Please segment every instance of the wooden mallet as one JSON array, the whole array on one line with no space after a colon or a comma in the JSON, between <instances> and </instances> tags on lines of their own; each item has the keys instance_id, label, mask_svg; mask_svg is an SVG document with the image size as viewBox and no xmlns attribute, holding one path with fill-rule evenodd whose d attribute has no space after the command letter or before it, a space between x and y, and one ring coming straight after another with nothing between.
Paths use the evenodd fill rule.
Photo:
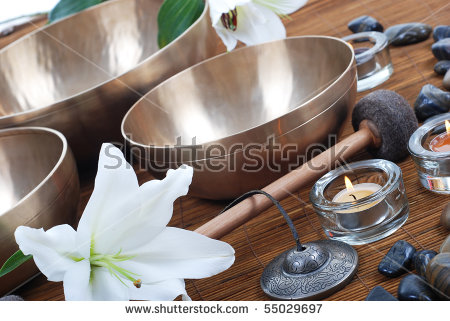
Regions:
<instances>
[{"instance_id":1,"label":"wooden mallet","mask_svg":"<svg viewBox=\"0 0 450 321\"><path fill-rule=\"evenodd\" d=\"M398 161L402 159L408 154L407 147L409 138L418 127L416 116L407 101L401 96L394 92L386 90L378 90L362 98L355 106L352 116L352 124L356 132L301 166L275 181L262 189L273 196L276 200L280 201L293 194L306 185L318 179L340 161L350 158L366 148L377 158L381 158L393 161ZM246 199L195 230L197 232L212 238L219 239L273 205L272 201L263 195L255 195ZM336 160L336 155L342 157Z\"/></svg>"}]
</instances>

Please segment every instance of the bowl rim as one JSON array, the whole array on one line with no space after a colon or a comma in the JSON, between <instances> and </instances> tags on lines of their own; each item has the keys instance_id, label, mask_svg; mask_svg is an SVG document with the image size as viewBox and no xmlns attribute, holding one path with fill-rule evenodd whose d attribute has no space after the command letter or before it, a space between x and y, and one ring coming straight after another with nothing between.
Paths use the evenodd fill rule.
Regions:
<instances>
[{"instance_id":1,"label":"bowl rim","mask_svg":"<svg viewBox=\"0 0 450 321\"><path fill-rule=\"evenodd\" d=\"M5 215L15 209L31 197L38 190L45 184L49 181L56 171L60 168L69 152L68 143L64 135L58 131L50 128L42 127L19 127L15 128L0 129L0 138L7 136L14 136L22 134L47 133L55 136L59 139L62 144L62 150L60 154L59 158L52 168L50 172L44 177L38 185L37 185L16 203L13 206L2 212L0 212L0 219Z\"/></svg>"},{"instance_id":2,"label":"bowl rim","mask_svg":"<svg viewBox=\"0 0 450 321\"><path fill-rule=\"evenodd\" d=\"M129 116L136 107L152 93L173 79L192 70L192 69L197 68L201 65L226 56L237 54L242 51L249 50L256 47L261 47L278 42L293 41L300 39L315 38L319 38L333 40L339 42L347 47L351 53L351 57L347 66L333 81L328 83L318 94L312 96L308 99L288 112L258 125L233 133L229 135L197 144L205 146L226 139L243 134L256 128L264 126L273 121L297 111L300 108L323 95L327 91L347 75L350 69L354 68L356 69L354 52L350 44L340 38L330 36L318 35L308 35L304 36L295 36L250 46L241 47L230 52L226 52L202 61L172 76L153 88L138 100L127 112L123 118L121 124L121 131L122 137L127 142L135 146L143 148L149 148L157 151L166 149L171 150L175 150L178 148L185 148L193 145L170 146L146 145L137 142L127 136L124 130L124 126ZM302 126L303 124L298 125L275 137L279 137L291 132ZM347 94L348 90L345 91ZM304 123L311 121L309 120Z\"/></svg>"},{"instance_id":3,"label":"bowl rim","mask_svg":"<svg viewBox=\"0 0 450 321\"><path fill-rule=\"evenodd\" d=\"M275 139L279 139L284 136L288 135L304 126L317 118L326 112L336 104L336 102L346 95L347 95L353 86L357 81L357 77L355 76L350 86L335 102L319 113L298 126L283 133L277 136L274 136ZM225 160L226 157L237 155L240 153L243 153L244 149L240 149L232 153L227 153L222 155L218 155L208 158L193 159L191 160L167 162L158 162L158 164L170 165L173 164L181 164L181 163L189 165L198 162L203 162L211 160L219 160L217 161ZM188 148L193 145L182 145L173 147L171 149L179 148L183 149L184 148ZM152 146L140 146L145 149L152 148ZM143 160L147 159L139 156L137 157ZM200 146L203 144L199 144Z\"/></svg>"},{"instance_id":4,"label":"bowl rim","mask_svg":"<svg viewBox=\"0 0 450 321\"><path fill-rule=\"evenodd\" d=\"M80 103L75 102L74 104L67 105L66 103L70 101L94 91L101 87L118 80L124 83L120 78L124 77L139 68L158 55L160 55L171 48L175 42L183 37L193 29L202 20L208 12L209 8L208 2L205 2L205 6L202 13L192 25L176 38L164 47L159 49L141 61L132 68L116 76L111 76L106 80L95 85L87 89L83 90L47 105L23 111L2 116L0 114L0 127L3 122L8 122L8 120L18 117L32 115L25 120L30 120L35 119L47 114L66 109L73 108ZM11 47L28 39L39 33L46 33L47 29L51 28L70 20L79 15L86 15L93 11L99 11L104 7L118 5L119 3L131 1L136 2L135 0L113 0L103 2L76 13L67 16L51 24L49 24L35 30L0 49L0 55L7 51ZM133 92L143 97L144 95L131 88ZM90 60L85 57L84 58L90 62ZM71 48L65 44L64 44L66 47ZM131 87L125 86L129 89Z\"/></svg>"}]
</instances>

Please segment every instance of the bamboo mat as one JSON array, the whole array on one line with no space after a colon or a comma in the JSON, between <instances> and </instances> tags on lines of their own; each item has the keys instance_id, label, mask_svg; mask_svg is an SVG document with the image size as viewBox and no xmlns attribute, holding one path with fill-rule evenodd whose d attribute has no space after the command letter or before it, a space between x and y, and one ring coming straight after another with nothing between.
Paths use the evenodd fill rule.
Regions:
<instances>
[{"instance_id":1,"label":"bamboo mat","mask_svg":"<svg viewBox=\"0 0 450 321\"><path fill-rule=\"evenodd\" d=\"M230 269L214 277L200 280L186 280L187 291L193 300L268 300L259 287L259 279L265 265L281 252L293 246L293 241L289 230L282 217L276 209L271 208L222 239L232 245L236 251L236 261ZM376 272L378 263L396 241L402 239L412 243L418 250L429 249L437 251L448 233L439 223L439 218L443 208L450 200L449 196L442 196L426 191L420 184L412 162L409 158L399 164L402 169L408 198L410 203L410 215L405 225L388 238L370 244L355 247L359 255L360 265L357 274L348 286L331 296L326 300L363 300L374 286L381 285L395 297L400 278L390 279ZM403 1L381 0L338 1L310 0L306 6L292 15L292 19L285 21L288 36L319 34L340 37L350 34L346 26L349 21L361 15L370 15L378 19L385 28L397 23L422 22L434 26L450 23L450 4L444 0L411 0ZM394 90L406 98L412 106L423 85L430 83L442 88L442 76L438 76L432 71L436 61L431 52L432 36L427 41L408 46L391 48L391 56L394 67L394 73L388 81L376 88ZM313 210L308 197L311 185L281 203L292 218L299 232L302 242L306 242L325 238L316 215ZM193 230L219 213L226 203L185 197L176 201L173 218L170 225ZM27 300L64 300L62 284L47 282L42 274L16 292ZM80 216L93 188L92 180L82 182L82 193L80 205ZM13 40L17 34L0 40L0 47ZM151 176L141 171L138 176L141 182L148 180ZM351 161L370 158L367 153L363 152ZM349 122L345 127L344 136L353 133ZM369 92L357 95L358 100ZM219 45L219 50L223 50L223 46Z\"/></svg>"}]
</instances>

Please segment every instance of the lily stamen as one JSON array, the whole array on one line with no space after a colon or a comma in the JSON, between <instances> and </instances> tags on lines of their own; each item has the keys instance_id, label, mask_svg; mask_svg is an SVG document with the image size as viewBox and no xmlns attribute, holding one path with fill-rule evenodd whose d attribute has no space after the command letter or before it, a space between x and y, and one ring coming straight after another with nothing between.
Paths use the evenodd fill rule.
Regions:
<instances>
[{"instance_id":1,"label":"lily stamen","mask_svg":"<svg viewBox=\"0 0 450 321\"><path fill-rule=\"evenodd\" d=\"M137 274L120 267L112 262L120 262L128 260L133 258L135 256L130 256L120 255L121 251L120 251L114 255L108 254L97 254L93 252L89 260L92 267L101 267L105 268L109 271L111 275L115 276L119 281L126 285L122 279L124 278L132 282L136 288L140 288L142 284L141 279L137 279L131 275L140 276Z\"/></svg>"},{"instance_id":2,"label":"lily stamen","mask_svg":"<svg viewBox=\"0 0 450 321\"><path fill-rule=\"evenodd\" d=\"M142 284L142 283L141 279L139 279L134 282L133 283L136 288L140 288Z\"/></svg>"},{"instance_id":3,"label":"lily stamen","mask_svg":"<svg viewBox=\"0 0 450 321\"><path fill-rule=\"evenodd\" d=\"M232 10L231 10L227 13L223 13L221 17L221 20L224 27L229 30L234 31L237 29L237 10L236 8Z\"/></svg>"}]
</instances>

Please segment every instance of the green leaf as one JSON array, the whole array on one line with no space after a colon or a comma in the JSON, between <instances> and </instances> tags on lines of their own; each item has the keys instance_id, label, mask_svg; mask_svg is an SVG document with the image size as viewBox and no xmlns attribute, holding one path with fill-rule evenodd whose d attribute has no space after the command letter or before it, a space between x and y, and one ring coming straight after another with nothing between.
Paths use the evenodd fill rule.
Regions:
<instances>
[{"instance_id":1,"label":"green leaf","mask_svg":"<svg viewBox=\"0 0 450 321\"><path fill-rule=\"evenodd\" d=\"M1 277L12 271L24 263L32 258L32 255L24 255L22 251L20 250L19 250L11 256L5 263L0 270L0 277Z\"/></svg>"},{"instance_id":2,"label":"green leaf","mask_svg":"<svg viewBox=\"0 0 450 321\"><path fill-rule=\"evenodd\" d=\"M49 23L52 23L65 17L72 14L76 13L92 6L101 3L107 0L60 0L54 8L50 11L49 16Z\"/></svg>"},{"instance_id":3,"label":"green leaf","mask_svg":"<svg viewBox=\"0 0 450 321\"><path fill-rule=\"evenodd\" d=\"M203 11L205 6L204 0L165 0L160 9L158 15L158 44L161 49L180 35L186 30L199 18Z\"/></svg>"}]
</instances>

